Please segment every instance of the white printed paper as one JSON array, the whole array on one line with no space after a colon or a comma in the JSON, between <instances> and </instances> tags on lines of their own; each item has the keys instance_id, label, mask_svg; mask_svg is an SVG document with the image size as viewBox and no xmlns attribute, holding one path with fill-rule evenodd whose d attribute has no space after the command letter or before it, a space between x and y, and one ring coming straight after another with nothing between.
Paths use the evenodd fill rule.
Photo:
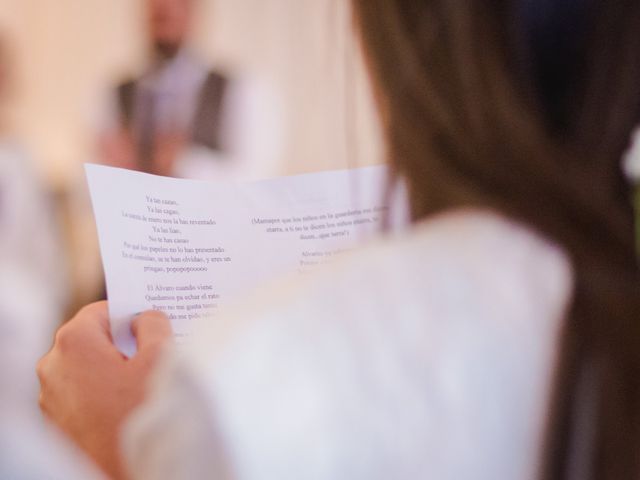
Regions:
<instances>
[{"instance_id":1,"label":"white printed paper","mask_svg":"<svg viewBox=\"0 0 640 480\"><path fill-rule=\"evenodd\" d=\"M135 341L130 332L130 323L135 314L150 309L163 311L170 319L178 342L185 340L190 334L195 320L207 318L223 304L277 276L288 272L309 273L318 265L329 262L336 254L353 247L380 231L388 209L384 202L387 171L383 166L303 175L249 183L217 183L162 177L127 170L95 165L85 165L98 231L107 287L113 339L117 345L128 357L135 352Z\"/></svg>"}]
</instances>

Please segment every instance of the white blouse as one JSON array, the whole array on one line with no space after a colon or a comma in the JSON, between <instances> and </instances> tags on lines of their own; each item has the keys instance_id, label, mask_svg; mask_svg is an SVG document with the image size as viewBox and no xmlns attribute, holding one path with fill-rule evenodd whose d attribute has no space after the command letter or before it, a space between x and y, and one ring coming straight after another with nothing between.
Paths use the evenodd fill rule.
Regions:
<instances>
[{"instance_id":1,"label":"white blouse","mask_svg":"<svg viewBox=\"0 0 640 480\"><path fill-rule=\"evenodd\" d=\"M385 240L346 257L311 278L294 278L263 290L233 313L217 317L202 329L192 351L168 354L157 372L147 402L132 415L124 432L124 449L134 478L145 479L350 479L532 479L536 476L559 329L572 293L572 270L564 252L527 229L490 212L457 211L424 222L403 237Z\"/></svg>"}]
</instances>

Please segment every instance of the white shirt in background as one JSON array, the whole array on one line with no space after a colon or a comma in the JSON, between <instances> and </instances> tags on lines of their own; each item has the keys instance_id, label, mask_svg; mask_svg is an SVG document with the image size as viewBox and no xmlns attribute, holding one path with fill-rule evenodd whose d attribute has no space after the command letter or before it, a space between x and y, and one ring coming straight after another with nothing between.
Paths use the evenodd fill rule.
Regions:
<instances>
[{"instance_id":1,"label":"white shirt in background","mask_svg":"<svg viewBox=\"0 0 640 480\"><path fill-rule=\"evenodd\" d=\"M60 323L66 299L67 275L52 206L32 170L31 159L17 144L6 141L0 144L0 480L86 480L102 478L89 464L64 438L45 423L38 406L38 382L35 371L37 361L50 348L54 331Z\"/></svg>"},{"instance_id":2,"label":"white shirt in background","mask_svg":"<svg viewBox=\"0 0 640 480\"><path fill-rule=\"evenodd\" d=\"M231 71L222 101L219 120L219 136L222 149L218 151L190 143L175 161L173 175L177 177L205 180L252 180L268 178L279 173L285 133L285 125L282 101L273 85L265 79L245 71ZM142 76L138 84L139 94L135 95L133 109L132 126L134 134L140 130L141 99L151 93L154 98L154 123L157 133L191 132L199 105L201 90L211 68L203 62L187 48L183 48L172 58L157 65ZM117 96L112 92L97 112L98 116L93 121L101 134L117 131L121 122Z\"/></svg>"},{"instance_id":3,"label":"white shirt in background","mask_svg":"<svg viewBox=\"0 0 640 480\"><path fill-rule=\"evenodd\" d=\"M4 385L8 374L12 388L6 391L24 400L26 394L33 403L33 408L37 409L37 380L35 374L35 363L50 347L53 333L61 322L68 295L68 274L53 204L48 198L33 169L31 158L16 143L5 141L0 144L0 330L0 348L3 360L0 364L0 379Z\"/></svg>"}]
</instances>

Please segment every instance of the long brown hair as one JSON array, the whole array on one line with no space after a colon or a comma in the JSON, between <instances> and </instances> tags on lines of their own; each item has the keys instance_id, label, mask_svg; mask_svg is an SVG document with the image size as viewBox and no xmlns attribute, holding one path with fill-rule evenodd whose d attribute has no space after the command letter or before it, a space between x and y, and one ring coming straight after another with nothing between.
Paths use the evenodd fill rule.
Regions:
<instances>
[{"instance_id":1,"label":"long brown hair","mask_svg":"<svg viewBox=\"0 0 640 480\"><path fill-rule=\"evenodd\" d=\"M407 180L413 217L419 219L444 210L459 207L489 207L527 225L563 247L571 259L575 277L572 307L565 318L540 478L567 479L579 470L599 479L634 478L640 470L640 276L634 248L634 229L630 190L621 173L620 162L640 113L640 2L633 0L600 1L556 0L353 0L356 20L383 120L390 160L396 172ZM583 441L590 431L590 442Z\"/></svg>"}]
</instances>

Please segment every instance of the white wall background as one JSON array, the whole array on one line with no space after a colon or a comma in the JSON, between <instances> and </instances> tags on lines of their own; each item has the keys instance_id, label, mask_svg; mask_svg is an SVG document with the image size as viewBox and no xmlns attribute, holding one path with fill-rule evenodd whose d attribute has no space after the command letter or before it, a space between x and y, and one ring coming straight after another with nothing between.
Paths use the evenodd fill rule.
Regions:
<instances>
[{"instance_id":1,"label":"white wall background","mask_svg":"<svg viewBox=\"0 0 640 480\"><path fill-rule=\"evenodd\" d=\"M367 86L357 48L354 44L347 0L201 0L195 37L195 45L208 59L258 76L270 82L283 99L287 133L277 174L297 173L378 163L382 162L379 136ZM115 81L139 69L145 58L143 0L0 0L0 29L8 39L15 62L14 127L36 158L41 171L54 187L63 190L73 181L82 162L91 160L93 136L91 113L99 97Z\"/></svg>"}]
</instances>

